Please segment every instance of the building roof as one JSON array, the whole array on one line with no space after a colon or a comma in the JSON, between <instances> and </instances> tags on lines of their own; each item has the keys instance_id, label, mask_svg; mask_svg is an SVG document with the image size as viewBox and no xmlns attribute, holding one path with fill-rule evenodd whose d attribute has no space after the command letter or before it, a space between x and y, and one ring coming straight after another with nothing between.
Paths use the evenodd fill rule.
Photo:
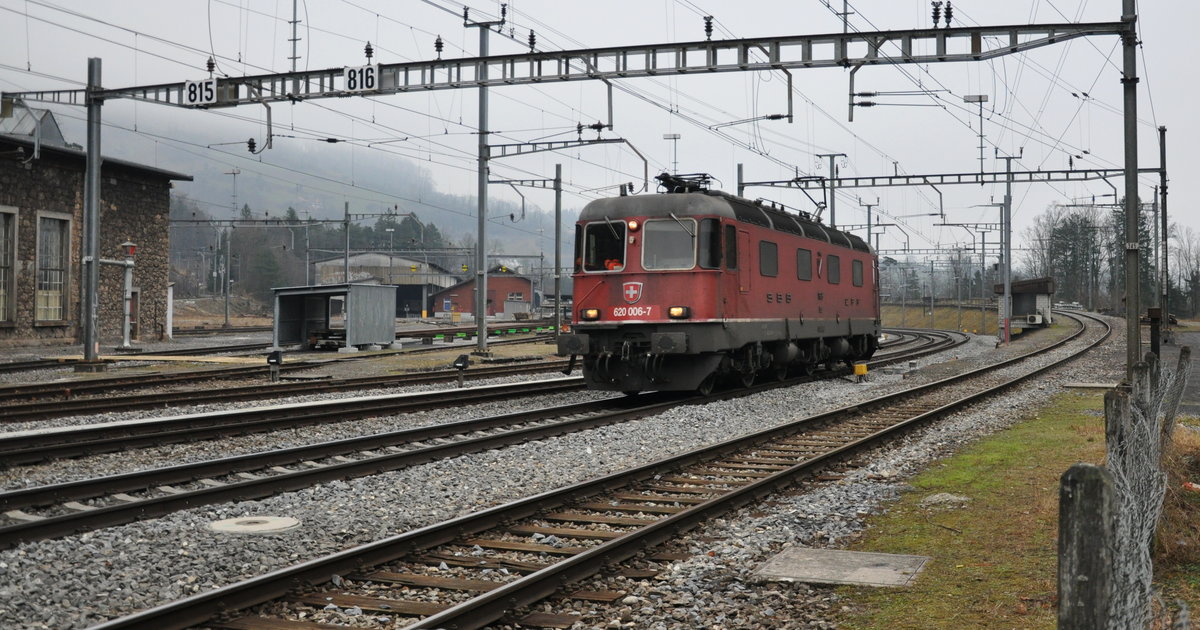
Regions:
<instances>
[{"instance_id":1,"label":"building roof","mask_svg":"<svg viewBox=\"0 0 1200 630\"><path fill-rule=\"evenodd\" d=\"M79 145L67 143L51 111L23 106L13 107L13 116L9 118L0 118L0 143L8 143L32 149L40 143L39 151L46 151L86 161L86 151ZM192 176L134 162L102 156L102 163L134 170L171 180L192 181ZM40 139L34 140L40 122Z\"/></svg>"}]
</instances>

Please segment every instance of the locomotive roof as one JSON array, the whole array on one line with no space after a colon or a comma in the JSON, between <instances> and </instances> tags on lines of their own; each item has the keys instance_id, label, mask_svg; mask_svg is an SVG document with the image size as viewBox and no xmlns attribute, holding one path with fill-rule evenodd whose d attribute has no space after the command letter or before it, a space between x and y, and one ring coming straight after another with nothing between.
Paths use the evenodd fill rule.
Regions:
<instances>
[{"instance_id":1,"label":"locomotive roof","mask_svg":"<svg viewBox=\"0 0 1200 630\"><path fill-rule=\"evenodd\" d=\"M586 204L580 215L579 221L591 221L607 219L624 219L632 217L707 216L725 217L869 253L871 248L859 237L759 203L718 191L621 196L596 200Z\"/></svg>"}]
</instances>

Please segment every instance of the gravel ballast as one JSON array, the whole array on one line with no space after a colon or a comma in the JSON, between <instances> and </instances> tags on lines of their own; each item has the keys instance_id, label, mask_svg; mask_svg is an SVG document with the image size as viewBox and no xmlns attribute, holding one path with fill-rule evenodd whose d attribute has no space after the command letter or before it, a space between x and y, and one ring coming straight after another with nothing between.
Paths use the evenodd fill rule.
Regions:
<instances>
[{"instance_id":1,"label":"gravel ballast","mask_svg":"<svg viewBox=\"0 0 1200 630\"><path fill-rule=\"evenodd\" d=\"M758 430L931 378L921 371L905 376L876 374L866 384L834 380L768 391L749 397L675 409L655 417L349 481L335 482L262 500L197 508L158 519L55 540L33 543L0 552L0 627L79 628L363 543L546 490L673 455L710 442ZM780 628L825 627L822 615L836 605L827 590L799 585L759 585L750 583L748 571L785 545L830 546L859 530L862 516L876 510L903 487L903 478L928 462L1012 422L1061 391L1061 382L1120 377L1122 347L1118 330L1102 350L1013 391L1002 399L953 416L873 455L871 463L837 483L818 486L802 496L787 497L754 519L746 511L707 525L680 542L698 556L670 566L663 579L620 586L636 599L607 627L682 628L709 626ZM206 528L211 521L254 515L287 516L299 519L302 526L279 534L256 536L218 534ZM104 458L89 458L64 466L32 467L5 480L7 486L98 474L115 465ZM951 360L955 372L994 358L991 338L976 338L970 344L918 362L923 366ZM139 468L147 467L139 452L121 455ZM146 461L185 456L166 448ZM778 596L789 601L764 612L763 602ZM735 625L734 619L757 619L757 625ZM232 455L229 444L220 443L219 452ZM681 607L676 600L687 596L694 601ZM269 440L254 445L261 450L275 444ZM693 542L722 537L719 543Z\"/></svg>"}]
</instances>

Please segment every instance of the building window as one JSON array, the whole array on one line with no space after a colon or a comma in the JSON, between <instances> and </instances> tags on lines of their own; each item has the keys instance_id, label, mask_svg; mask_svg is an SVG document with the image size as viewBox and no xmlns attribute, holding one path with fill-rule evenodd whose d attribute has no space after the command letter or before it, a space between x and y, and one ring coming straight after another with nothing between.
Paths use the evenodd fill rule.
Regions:
<instances>
[{"instance_id":1,"label":"building window","mask_svg":"<svg viewBox=\"0 0 1200 630\"><path fill-rule=\"evenodd\" d=\"M767 277L774 277L778 275L778 248L776 243L765 241L760 241L759 245L760 275Z\"/></svg>"},{"instance_id":2,"label":"building window","mask_svg":"<svg viewBox=\"0 0 1200 630\"><path fill-rule=\"evenodd\" d=\"M0 322L10 322L14 320L14 303L16 236L16 227L17 219L16 208L5 206L0 206Z\"/></svg>"},{"instance_id":3,"label":"building window","mask_svg":"<svg viewBox=\"0 0 1200 630\"><path fill-rule=\"evenodd\" d=\"M35 314L35 321L44 322L66 321L67 274L68 270L70 221L60 218L41 216L38 220L37 251L37 276Z\"/></svg>"},{"instance_id":4,"label":"building window","mask_svg":"<svg viewBox=\"0 0 1200 630\"><path fill-rule=\"evenodd\" d=\"M835 255L830 255L826 257L827 271L827 279L830 284L840 284L840 257Z\"/></svg>"},{"instance_id":5,"label":"building window","mask_svg":"<svg viewBox=\"0 0 1200 630\"><path fill-rule=\"evenodd\" d=\"M522 292L510 292L507 297L507 301L524 301L525 297Z\"/></svg>"}]
</instances>

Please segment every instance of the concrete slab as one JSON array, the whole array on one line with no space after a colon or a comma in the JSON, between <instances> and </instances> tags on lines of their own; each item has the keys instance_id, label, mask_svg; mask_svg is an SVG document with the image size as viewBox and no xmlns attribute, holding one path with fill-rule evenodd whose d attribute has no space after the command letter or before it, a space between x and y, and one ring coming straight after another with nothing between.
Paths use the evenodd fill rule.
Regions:
<instances>
[{"instance_id":1,"label":"concrete slab","mask_svg":"<svg viewBox=\"0 0 1200 630\"><path fill-rule=\"evenodd\" d=\"M763 563L755 572L757 576L766 581L795 581L811 583L898 587L909 585L928 561L929 557L904 555L804 548L789 548Z\"/></svg>"}]
</instances>

